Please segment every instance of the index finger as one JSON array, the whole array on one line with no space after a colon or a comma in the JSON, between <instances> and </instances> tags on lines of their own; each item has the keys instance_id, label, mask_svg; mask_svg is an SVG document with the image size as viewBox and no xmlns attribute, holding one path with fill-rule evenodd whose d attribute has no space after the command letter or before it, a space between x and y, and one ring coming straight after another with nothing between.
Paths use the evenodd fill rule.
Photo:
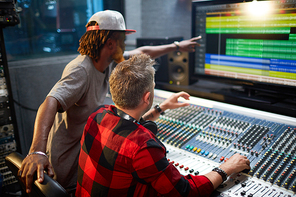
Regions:
<instances>
[{"instance_id":1,"label":"index finger","mask_svg":"<svg viewBox=\"0 0 296 197\"><path fill-rule=\"evenodd\" d=\"M190 95L186 92L182 92L184 91L177 93L178 97L182 97L187 100L189 100Z\"/></svg>"},{"instance_id":2,"label":"index finger","mask_svg":"<svg viewBox=\"0 0 296 197\"><path fill-rule=\"evenodd\" d=\"M202 36L196 36L198 37L191 38L190 41L196 41L202 38Z\"/></svg>"}]
</instances>

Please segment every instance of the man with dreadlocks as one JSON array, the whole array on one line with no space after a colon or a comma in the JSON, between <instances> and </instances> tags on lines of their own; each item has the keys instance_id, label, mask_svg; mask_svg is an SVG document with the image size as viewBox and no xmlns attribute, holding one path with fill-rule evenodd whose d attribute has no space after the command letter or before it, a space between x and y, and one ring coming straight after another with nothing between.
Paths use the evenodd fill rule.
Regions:
<instances>
[{"instance_id":1,"label":"man with dreadlocks","mask_svg":"<svg viewBox=\"0 0 296 197\"><path fill-rule=\"evenodd\" d=\"M34 133L32 142L29 153L23 161L22 165L18 173L21 179L26 186L26 192L30 194L34 173L37 172L37 181L42 182L44 178L44 170L61 184L65 189L75 188L77 177L79 150L80 152L80 141L84 127L90 114L99 106L103 104L105 99L108 88L108 80L112 70L117 64L133 55L144 53L149 55L153 58L159 57L177 49L183 51L193 52L198 45L195 41L201 38L198 37L183 41L178 44L170 44L158 46L146 46L124 53L125 47L124 41L126 34L134 33L136 31L126 29L124 18L119 12L110 10L99 12L93 15L86 26L87 28L86 32L81 38L78 50L80 54L65 67L61 79L54 86L47 96L45 100L40 106L37 113L34 128Z\"/></svg>"}]
</instances>

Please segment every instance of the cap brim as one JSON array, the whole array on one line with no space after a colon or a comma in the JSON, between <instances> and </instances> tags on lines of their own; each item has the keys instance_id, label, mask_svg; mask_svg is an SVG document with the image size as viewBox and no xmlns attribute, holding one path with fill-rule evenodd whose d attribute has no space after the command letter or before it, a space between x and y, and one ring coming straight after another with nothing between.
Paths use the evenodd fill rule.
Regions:
<instances>
[{"instance_id":1,"label":"cap brim","mask_svg":"<svg viewBox=\"0 0 296 197\"><path fill-rule=\"evenodd\" d=\"M128 29L125 30L126 34L127 35L136 33L136 30Z\"/></svg>"},{"instance_id":2,"label":"cap brim","mask_svg":"<svg viewBox=\"0 0 296 197\"><path fill-rule=\"evenodd\" d=\"M123 30L118 30L104 29L100 29L100 27L96 25L97 26L90 26L86 28L86 31L99 30L105 30L116 31L120 31L125 32L126 35L136 33L136 30L129 29Z\"/></svg>"}]
</instances>

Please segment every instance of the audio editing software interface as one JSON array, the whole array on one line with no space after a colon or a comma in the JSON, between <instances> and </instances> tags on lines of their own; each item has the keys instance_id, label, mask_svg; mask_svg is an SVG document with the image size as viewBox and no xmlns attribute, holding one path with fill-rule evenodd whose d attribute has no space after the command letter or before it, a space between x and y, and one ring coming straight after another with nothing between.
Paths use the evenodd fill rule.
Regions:
<instances>
[{"instance_id":1,"label":"audio editing software interface","mask_svg":"<svg viewBox=\"0 0 296 197\"><path fill-rule=\"evenodd\" d=\"M250 197L255 196L259 197L266 196L278 196L283 197L296 196L296 118L256 110L199 98L190 96L190 101L179 101L182 102L189 102L190 106L171 110L167 110L165 114L160 116L156 122L158 126L158 137L165 145L167 149L167 159L184 175L190 174L195 175L200 175L205 174L225 162L233 155L237 153L247 156L251 163L251 170L229 176L227 181L220 185L212 196L246 196ZM154 103L161 103L173 93L156 89L155 94Z\"/></svg>"},{"instance_id":2,"label":"audio editing software interface","mask_svg":"<svg viewBox=\"0 0 296 197\"><path fill-rule=\"evenodd\" d=\"M192 26L195 36L202 35L201 45L198 49L195 55L195 72L201 74L254 81L275 84L291 86L296 86L296 74L295 70L296 60L296 51L295 46L296 42L296 15L295 0L279 0L275 1L258 1L239 3L223 3L216 5L207 5L204 3L195 2L193 9L195 14Z\"/></svg>"}]
</instances>

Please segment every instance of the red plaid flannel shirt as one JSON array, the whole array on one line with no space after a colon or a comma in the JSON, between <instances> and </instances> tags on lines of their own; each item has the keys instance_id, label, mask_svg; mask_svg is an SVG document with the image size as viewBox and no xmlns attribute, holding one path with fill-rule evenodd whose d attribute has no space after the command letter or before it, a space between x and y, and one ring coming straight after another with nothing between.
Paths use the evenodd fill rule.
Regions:
<instances>
[{"instance_id":1,"label":"red plaid flannel shirt","mask_svg":"<svg viewBox=\"0 0 296 197\"><path fill-rule=\"evenodd\" d=\"M155 135L143 126L124 119L114 114L114 105L106 106L101 107L88 118L81 141L81 147L79 159L78 179L77 184L76 196L139 196L209 196L213 191L213 184L204 176L181 175L174 165L170 164L167 160L166 155L166 148L155 136Z\"/></svg>"}]
</instances>

